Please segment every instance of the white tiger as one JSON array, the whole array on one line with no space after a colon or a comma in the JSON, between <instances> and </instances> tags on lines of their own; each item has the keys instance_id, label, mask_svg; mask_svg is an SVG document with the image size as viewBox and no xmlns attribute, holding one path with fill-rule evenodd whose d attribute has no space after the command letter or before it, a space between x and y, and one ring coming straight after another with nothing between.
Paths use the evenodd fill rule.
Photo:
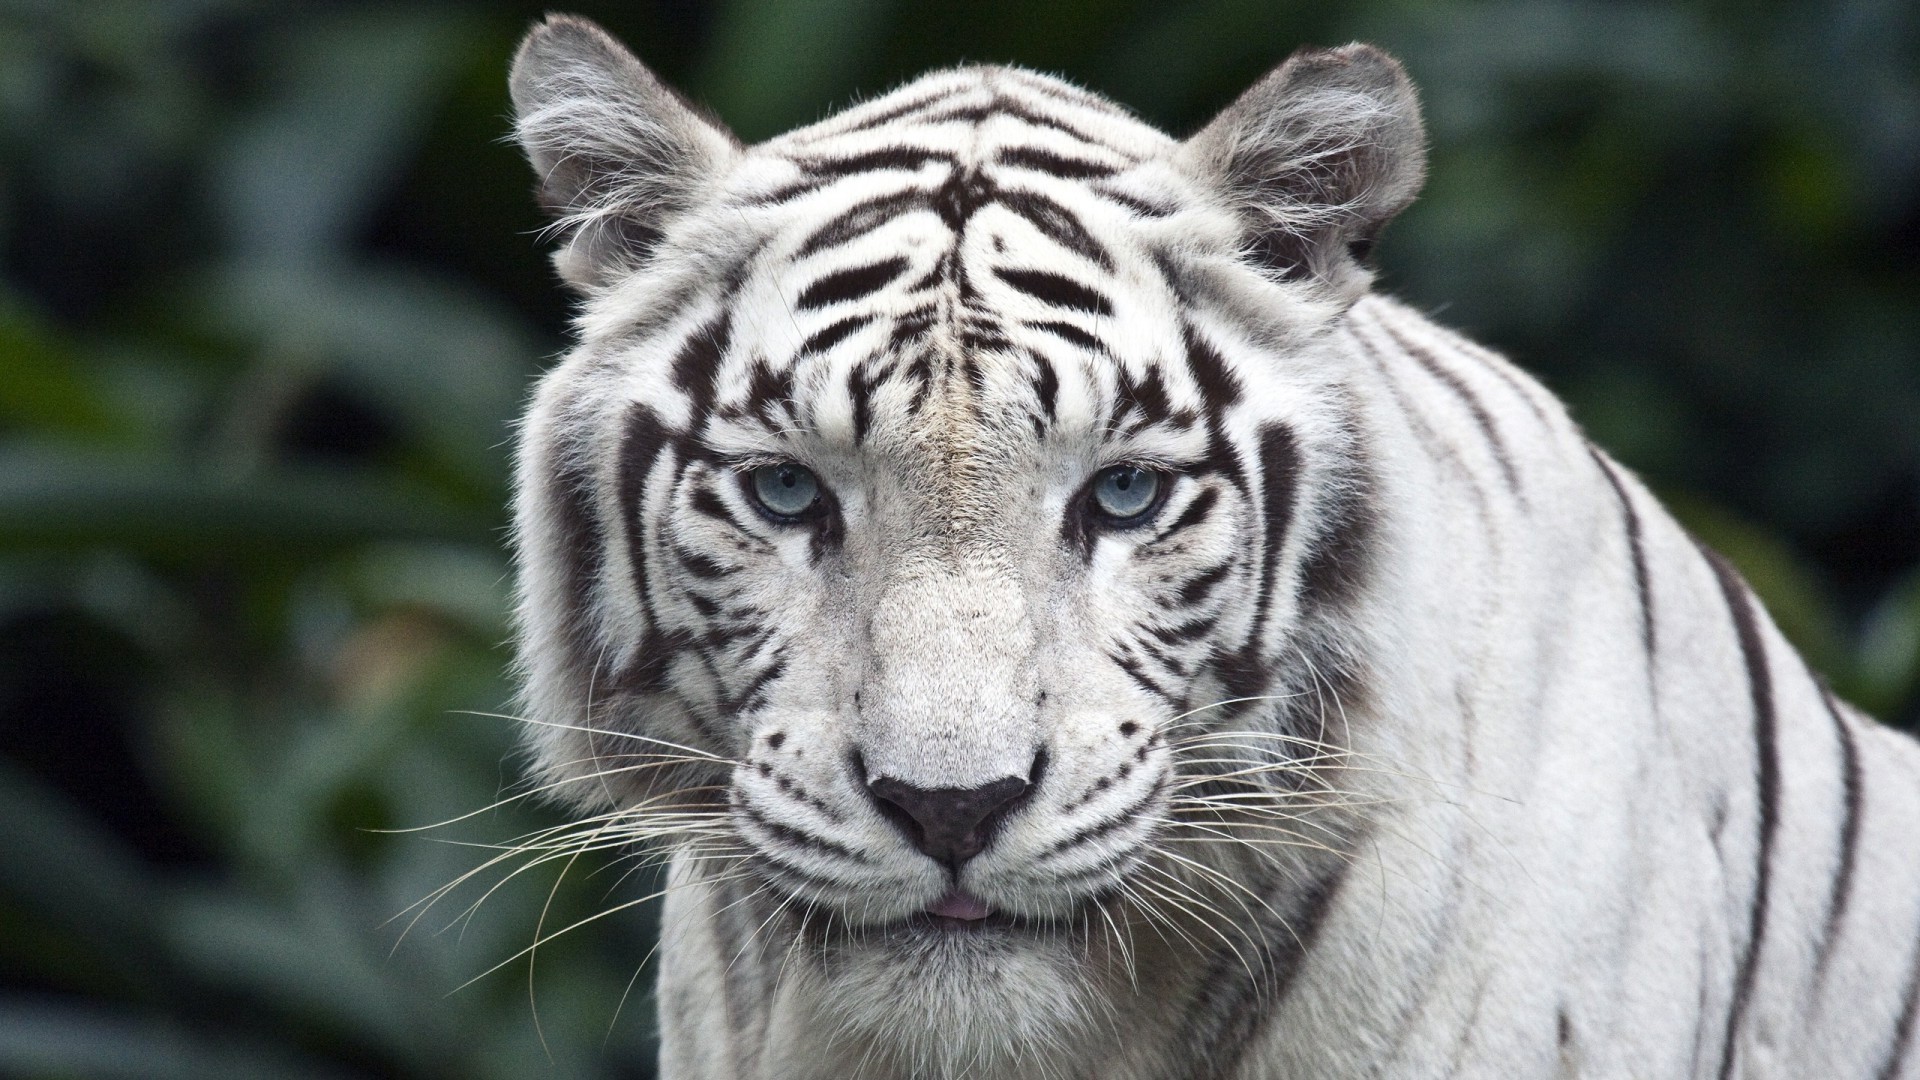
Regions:
<instances>
[{"instance_id":1,"label":"white tiger","mask_svg":"<svg viewBox=\"0 0 1920 1080\"><path fill-rule=\"evenodd\" d=\"M1365 248L1422 181L1424 142L1414 92L1398 63L1366 45L1299 53L1183 143L1058 80L1001 66L948 70L754 148L699 115L592 23L555 16L529 34L511 72L519 134L565 242L556 264L583 298L576 348L541 381L520 435L516 506L521 660L534 755L546 778L598 812L574 834L581 845L653 838L673 847L658 995L667 1078L1920 1078L1914 1039L1920 930L1920 747L1833 701L1724 562L1702 549L1524 373L1370 290Z\"/></svg>"}]
</instances>

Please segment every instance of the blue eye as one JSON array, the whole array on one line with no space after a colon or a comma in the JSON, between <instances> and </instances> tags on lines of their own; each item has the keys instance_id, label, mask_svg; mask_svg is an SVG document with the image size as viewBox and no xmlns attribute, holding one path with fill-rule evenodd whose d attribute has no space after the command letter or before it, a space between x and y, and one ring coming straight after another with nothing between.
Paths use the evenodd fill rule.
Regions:
<instances>
[{"instance_id":1,"label":"blue eye","mask_svg":"<svg viewBox=\"0 0 1920 1080\"><path fill-rule=\"evenodd\" d=\"M1093 504L1099 514L1115 524L1131 524L1157 506L1162 484L1161 474L1137 466L1124 464L1107 467L1093 477L1090 493Z\"/></svg>"},{"instance_id":2,"label":"blue eye","mask_svg":"<svg viewBox=\"0 0 1920 1080\"><path fill-rule=\"evenodd\" d=\"M747 486L754 499L765 512L778 519L793 519L805 517L821 504L821 486L815 474L803 466L790 461L757 467L750 471Z\"/></svg>"}]
</instances>

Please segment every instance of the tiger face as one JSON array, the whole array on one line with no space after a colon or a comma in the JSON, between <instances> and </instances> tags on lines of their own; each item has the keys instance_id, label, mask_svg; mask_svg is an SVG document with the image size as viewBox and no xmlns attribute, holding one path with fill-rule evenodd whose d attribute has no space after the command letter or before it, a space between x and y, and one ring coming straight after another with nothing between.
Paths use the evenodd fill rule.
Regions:
<instances>
[{"instance_id":1,"label":"tiger face","mask_svg":"<svg viewBox=\"0 0 1920 1080\"><path fill-rule=\"evenodd\" d=\"M1367 283L1354 254L1411 195L1419 173L1419 123L1397 64L1360 47L1296 59L1193 139L1178 143L1067 84L1016 70L978 67L932 76L814 126L748 149L687 109L613 41L585 23L555 19L529 39L513 74L521 133L566 240L558 265L585 297L578 348L542 382L521 438L517 511L523 663L538 763L578 802L669 822L658 831L711 856L771 907L850 1011L883 1026L936 1000L956 1028L978 1028L1091 997L1094 984L1117 978L1124 925L1147 917L1184 925L1242 870L1203 842L1229 825L1222 785L1281 745L1297 769L1260 771L1262 786L1310 784L1352 664L1336 615L1366 593L1370 524L1360 507L1371 476L1357 446L1365 421L1326 345L1326 327ZM1226 720L1269 741L1211 737Z\"/></svg>"}]
</instances>

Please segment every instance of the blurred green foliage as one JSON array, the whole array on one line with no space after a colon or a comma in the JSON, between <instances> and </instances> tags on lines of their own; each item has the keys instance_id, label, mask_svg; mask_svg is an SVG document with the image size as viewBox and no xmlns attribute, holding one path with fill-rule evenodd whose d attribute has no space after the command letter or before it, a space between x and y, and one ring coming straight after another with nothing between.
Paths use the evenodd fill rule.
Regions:
<instances>
[{"instance_id":1,"label":"blurred green foliage","mask_svg":"<svg viewBox=\"0 0 1920 1080\"><path fill-rule=\"evenodd\" d=\"M521 790L504 708L506 566L501 547L511 417L532 376L563 346L565 301L544 266L527 174L505 135L504 65L536 4L351 4L304 0L6 0L0 14L0 816L0 1074L33 1077L649 1077L645 911L599 920L515 960L536 935L646 894L649 871L618 859L538 868L460 918L481 889L461 889L400 939L417 902L486 859L492 845L558 819L523 799L425 834L388 832L456 818ZM1383 245L1386 286L1510 352L1566 396L1594 435L1662 490L1693 529L1739 562L1794 640L1845 694L1894 722L1920 719L1920 10L1902 0L1748 4L1358 0L1290 8L1262 0L903 3L896 0L665 0L632 6L580 4L752 140L960 59L1014 61L1066 74L1177 130L1194 126L1296 45L1370 38L1404 57L1424 89L1435 146L1431 187Z\"/></svg>"}]
</instances>

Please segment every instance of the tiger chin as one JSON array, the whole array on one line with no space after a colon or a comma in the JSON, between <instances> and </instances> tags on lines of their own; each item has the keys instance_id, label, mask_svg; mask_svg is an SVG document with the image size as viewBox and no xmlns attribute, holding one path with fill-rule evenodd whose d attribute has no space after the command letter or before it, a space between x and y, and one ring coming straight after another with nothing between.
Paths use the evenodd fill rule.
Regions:
<instances>
[{"instance_id":1,"label":"tiger chin","mask_svg":"<svg viewBox=\"0 0 1920 1080\"><path fill-rule=\"evenodd\" d=\"M1832 699L1725 561L1693 542L1634 477L1590 444L1548 392L1504 360L1372 291L1367 252L1424 181L1424 138L1415 92L1397 62L1364 44L1296 53L1193 136L1177 141L1066 82L1004 66L942 71L759 146L743 146L590 22L554 15L528 34L510 73L517 128L558 241L555 266L580 300L574 349L541 379L519 432L515 497L519 659L530 752L545 783L581 810L580 845L653 844L669 855L658 988L662 1076L684 1078L1247 1080L1360 1077L1917 1078L1920 747Z\"/></svg>"}]
</instances>

